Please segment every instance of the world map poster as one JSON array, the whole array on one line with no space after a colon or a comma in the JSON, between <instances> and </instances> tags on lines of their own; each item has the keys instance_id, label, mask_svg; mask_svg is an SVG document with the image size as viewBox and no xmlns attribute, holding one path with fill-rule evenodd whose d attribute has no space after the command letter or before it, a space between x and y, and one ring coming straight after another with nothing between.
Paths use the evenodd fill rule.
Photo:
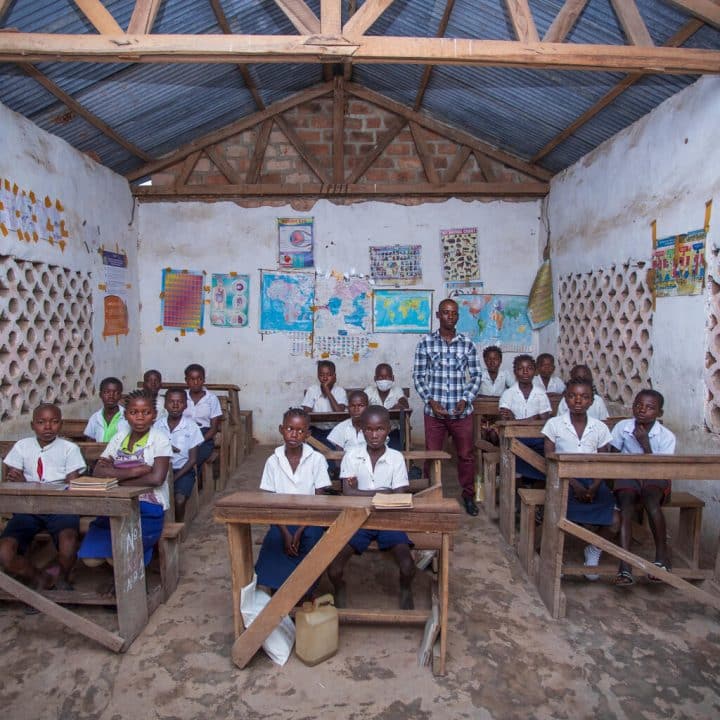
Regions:
<instances>
[{"instance_id":1,"label":"world map poster","mask_svg":"<svg viewBox=\"0 0 720 720\"><path fill-rule=\"evenodd\" d=\"M466 295L456 295L452 298L458 303L459 319L456 327L458 332L465 334L475 343L484 348L490 345L497 345L505 352L533 352L533 332L527 313L528 297L515 295L468 294Z\"/></svg>"},{"instance_id":2,"label":"world map poster","mask_svg":"<svg viewBox=\"0 0 720 720\"><path fill-rule=\"evenodd\" d=\"M260 322L259 331L263 333L284 332L313 332L313 314L315 277L315 273L289 273L261 270L260 303Z\"/></svg>"},{"instance_id":3,"label":"world map poster","mask_svg":"<svg viewBox=\"0 0 720 720\"><path fill-rule=\"evenodd\" d=\"M373 293L373 328L375 333L406 333L425 334L431 332L432 322L433 294L432 290L419 290L375 289Z\"/></svg>"}]
</instances>

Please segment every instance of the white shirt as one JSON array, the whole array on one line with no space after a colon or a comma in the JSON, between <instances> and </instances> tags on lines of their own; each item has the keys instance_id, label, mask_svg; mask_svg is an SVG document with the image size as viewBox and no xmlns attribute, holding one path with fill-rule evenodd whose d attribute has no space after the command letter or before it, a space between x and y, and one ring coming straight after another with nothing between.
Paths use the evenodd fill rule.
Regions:
<instances>
[{"instance_id":1,"label":"white shirt","mask_svg":"<svg viewBox=\"0 0 720 720\"><path fill-rule=\"evenodd\" d=\"M189 390L186 391L187 397L187 407L183 414L187 417L195 421L198 426L202 428L209 428L211 425L211 420L217 417L222 417L222 410L217 396L204 388L205 395L202 396L196 404L192 399Z\"/></svg>"},{"instance_id":2,"label":"white shirt","mask_svg":"<svg viewBox=\"0 0 720 720\"><path fill-rule=\"evenodd\" d=\"M480 395L495 396L500 396L505 390L513 385L514 381L511 375L505 370L499 369L495 381L492 380L487 369L483 369L481 373L481 383L479 393Z\"/></svg>"},{"instance_id":3,"label":"white shirt","mask_svg":"<svg viewBox=\"0 0 720 720\"><path fill-rule=\"evenodd\" d=\"M165 407L165 399L164 395L157 394L159 395L156 398L156 422L161 419L167 417L168 413Z\"/></svg>"},{"instance_id":4,"label":"white shirt","mask_svg":"<svg viewBox=\"0 0 720 720\"><path fill-rule=\"evenodd\" d=\"M271 492L302 495L315 495L315 490L332 485L327 470L327 459L307 444L303 444L301 459L294 473L285 454L285 445L278 447L266 461L259 489Z\"/></svg>"},{"instance_id":5,"label":"white shirt","mask_svg":"<svg viewBox=\"0 0 720 720\"><path fill-rule=\"evenodd\" d=\"M609 415L606 405L602 397L598 394L594 394L593 403L587 411L588 416L601 420L608 419ZM563 397L558 405L557 415L570 412L565 399L564 397Z\"/></svg>"},{"instance_id":6,"label":"white shirt","mask_svg":"<svg viewBox=\"0 0 720 720\"><path fill-rule=\"evenodd\" d=\"M607 445L611 439L611 434L605 423L588 415L586 425L581 438L578 438L577 433L571 421L570 414L566 413L549 419L542 430L543 435L555 443L555 449L557 453L596 453L600 447Z\"/></svg>"},{"instance_id":7,"label":"white shirt","mask_svg":"<svg viewBox=\"0 0 720 720\"><path fill-rule=\"evenodd\" d=\"M311 412L324 413L334 412L330 402L323 394L319 383L309 387L306 392L302 402L302 407L309 407ZM335 384L331 390L331 393L337 402L342 405L347 405L347 395L345 389Z\"/></svg>"},{"instance_id":8,"label":"white shirt","mask_svg":"<svg viewBox=\"0 0 720 720\"><path fill-rule=\"evenodd\" d=\"M374 470L365 444L364 445L352 448L345 453L341 464L340 477L344 478L357 477L357 489L365 491L393 489L409 486L409 482L404 458L401 452L389 448L377 459Z\"/></svg>"},{"instance_id":9,"label":"white shirt","mask_svg":"<svg viewBox=\"0 0 720 720\"><path fill-rule=\"evenodd\" d=\"M362 430L356 430L352 423L352 418L339 423L332 429L327 438L331 442L345 450L355 446L365 444L365 439Z\"/></svg>"},{"instance_id":10,"label":"white shirt","mask_svg":"<svg viewBox=\"0 0 720 720\"><path fill-rule=\"evenodd\" d=\"M618 422L613 429L612 434L611 444L623 454L644 454L643 450L633 433L636 420L632 418ZM648 438L653 454L675 454L676 436L668 429L656 421L648 433Z\"/></svg>"},{"instance_id":11,"label":"white shirt","mask_svg":"<svg viewBox=\"0 0 720 720\"><path fill-rule=\"evenodd\" d=\"M151 426L147 442L143 449L143 462L151 467L156 457L172 457L172 449L170 439L167 433ZM148 492L141 495L140 500L160 504L166 510L170 508L168 483L166 478L161 485L153 488ZM101 456L107 458L114 459L124 440L131 433L117 433L107 445Z\"/></svg>"},{"instance_id":12,"label":"white shirt","mask_svg":"<svg viewBox=\"0 0 720 720\"><path fill-rule=\"evenodd\" d=\"M520 420L551 411L551 404L545 391L533 386L527 400L516 382L509 388L502 393L499 403L499 408L506 408L512 411L515 419Z\"/></svg>"},{"instance_id":13,"label":"white shirt","mask_svg":"<svg viewBox=\"0 0 720 720\"><path fill-rule=\"evenodd\" d=\"M18 440L10 450L4 460L8 466L22 471L27 482L55 483L64 482L68 474L85 469L86 464L79 447L75 444L63 438L59 437L45 447L41 447L35 436ZM42 478L38 474L38 459L42 459Z\"/></svg>"},{"instance_id":14,"label":"white shirt","mask_svg":"<svg viewBox=\"0 0 720 720\"><path fill-rule=\"evenodd\" d=\"M368 397L370 405L379 405L384 407L387 409L392 409L398 404L399 400L405 397L403 389L397 385L393 385L388 392L388 394L384 401L381 400L378 388L374 383L366 387L364 391Z\"/></svg>"},{"instance_id":15,"label":"white shirt","mask_svg":"<svg viewBox=\"0 0 720 720\"><path fill-rule=\"evenodd\" d=\"M189 419L184 416L181 417L179 422L171 432L168 423L167 413L166 416L155 421L154 426L169 436L171 443L173 453L171 463L173 469L178 469L184 466L188 460L190 450L200 445L204 439L202 433L197 425Z\"/></svg>"},{"instance_id":16,"label":"white shirt","mask_svg":"<svg viewBox=\"0 0 720 720\"><path fill-rule=\"evenodd\" d=\"M551 377L546 388L542 378L538 375L535 375L533 379L533 385L543 390L547 393L563 393L565 389L565 384L558 376L551 376Z\"/></svg>"},{"instance_id":17,"label":"white shirt","mask_svg":"<svg viewBox=\"0 0 720 720\"><path fill-rule=\"evenodd\" d=\"M97 442L105 442L104 437L104 433L108 426L103 414L103 408L90 416L83 432L86 437L91 437ZM116 432L126 433L130 431L130 427L124 417L124 408L119 405L119 411L121 418L118 423Z\"/></svg>"}]
</instances>

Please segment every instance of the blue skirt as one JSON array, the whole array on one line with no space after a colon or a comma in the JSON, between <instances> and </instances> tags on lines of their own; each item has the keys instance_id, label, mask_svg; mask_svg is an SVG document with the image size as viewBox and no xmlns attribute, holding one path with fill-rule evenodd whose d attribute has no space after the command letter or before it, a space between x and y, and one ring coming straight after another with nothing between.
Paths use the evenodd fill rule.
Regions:
<instances>
[{"instance_id":1,"label":"blue skirt","mask_svg":"<svg viewBox=\"0 0 720 720\"><path fill-rule=\"evenodd\" d=\"M576 499L571 486L568 491L567 519L579 524L583 524L607 526L612 525L615 505L615 497L603 480L596 493L594 501L590 503L581 503ZM577 478L578 482L585 487L589 487L594 483L592 479Z\"/></svg>"},{"instance_id":2,"label":"blue skirt","mask_svg":"<svg viewBox=\"0 0 720 720\"><path fill-rule=\"evenodd\" d=\"M255 571L257 575L257 584L266 586L272 589L278 589L292 573L321 538L324 532L324 527L306 526L302 534L298 556L293 558L285 553L283 539L279 526L273 524L264 538L255 567ZM295 532L298 526L286 526L291 535Z\"/></svg>"},{"instance_id":3,"label":"blue skirt","mask_svg":"<svg viewBox=\"0 0 720 720\"><path fill-rule=\"evenodd\" d=\"M521 458L516 457L515 464L515 471L523 477L538 481L546 481L546 476ZM520 442L538 454L544 457L544 438L518 438Z\"/></svg>"},{"instance_id":4,"label":"blue skirt","mask_svg":"<svg viewBox=\"0 0 720 720\"><path fill-rule=\"evenodd\" d=\"M95 519L91 523L78 552L78 558L112 558L112 543L109 517L103 516ZM147 567L152 558L153 548L160 538L163 529L164 511L161 505L140 500L140 521L143 545L144 563Z\"/></svg>"}]
</instances>

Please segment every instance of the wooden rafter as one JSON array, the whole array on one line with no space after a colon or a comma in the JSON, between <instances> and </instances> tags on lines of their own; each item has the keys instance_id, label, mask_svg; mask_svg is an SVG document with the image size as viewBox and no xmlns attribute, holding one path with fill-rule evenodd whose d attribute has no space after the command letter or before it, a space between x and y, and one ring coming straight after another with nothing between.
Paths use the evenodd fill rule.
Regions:
<instances>
[{"instance_id":1,"label":"wooden rafter","mask_svg":"<svg viewBox=\"0 0 720 720\"><path fill-rule=\"evenodd\" d=\"M326 170L315 155L299 137L295 131L280 114L275 117L275 122L299 155L323 184L330 184L331 180Z\"/></svg>"},{"instance_id":2,"label":"wooden rafter","mask_svg":"<svg viewBox=\"0 0 720 720\"><path fill-rule=\"evenodd\" d=\"M652 47L654 44L647 28L637 7L635 0L611 0L612 5L619 20L624 33L626 37L632 45L647 47Z\"/></svg>"},{"instance_id":3,"label":"wooden rafter","mask_svg":"<svg viewBox=\"0 0 720 720\"><path fill-rule=\"evenodd\" d=\"M497 178L497 174L492 166L491 162L487 156L475 150L473 153L483 176L489 182L495 182Z\"/></svg>"},{"instance_id":4,"label":"wooden rafter","mask_svg":"<svg viewBox=\"0 0 720 720\"><path fill-rule=\"evenodd\" d=\"M665 1L700 19L712 25L717 28L720 28L720 2L717 0L667 0Z\"/></svg>"},{"instance_id":5,"label":"wooden rafter","mask_svg":"<svg viewBox=\"0 0 720 720\"><path fill-rule=\"evenodd\" d=\"M321 34L326 37L336 37L341 35L342 22L341 7L341 0L320 0L321 17L320 18Z\"/></svg>"},{"instance_id":6,"label":"wooden rafter","mask_svg":"<svg viewBox=\"0 0 720 720\"><path fill-rule=\"evenodd\" d=\"M99 0L74 0L77 7L96 29L101 34L113 35L124 34L123 30L112 15Z\"/></svg>"},{"instance_id":7,"label":"wooden rafter","mask_svg":"<svg viewBox=\"0 0 720 720\"><path fill-rule=\"evenodd\" d=\"M379 18L395 0L366 0L363 4L353 15L348 21L343 28L343 35L348 38L362 36Z\"/></svg>"},{"instance_id":8,"label":"wooden rafter","mask_svg":"<svg viewBox=\"0 0 720 720\"><path fill-rule=\"evenodd\" d=\"M417 153L421 161L424 171L426 177L429 182L436 185L440 182L439 175L432 162L432 153L427 142L423 129L418 126L416 122L410 122L410 129Z\"/></svg>"},{"instance_id":9,"label":"wooden rafter","mask_svg":"<svg viewBox=\"0 0 720 720\"><path fill-rule=\"evenodd\" d=\"M187 156L184 160L174 184L174 192L179 192L185 189L187 182L198 162L203 151L195 151Z\"/></svg>"},{"instance_id":10,"label":"wooden rafter","mask_svg":"<svg viewBox=\"0 0 720 720\"><path fill-rule=\"evenodd\" d=\"M134 9L128 25L128 34L146 34L150 33L163 0L136 0Z\"/></svg>"},{"instance_id":11,"label":"wooden rafter","mask_svg":"<svg viewBox=\"0 0 720 720\"><path fill-rule=\"evenodd\" d=\"M149 163L153 158L135 145L120 135L106 123L88 110L74 98L59 87L49 78L32 65L20 62L19 67L27 74L63 103L67 108L99 130L105 135L137 157Z\"/></svg>"},{"instance_id":12,"label":"wooden rafter","mask_svg":"<svg viewBox=\"0 0 720 720\"><path fill-rule=\"evenodd\" d=\"M413 109L417 111L421 108L425 93L431 77L433 69L433 65L426 65L423 74L414 103ZM436 33L436 37L443 37L447 29L452 11L454 6L455 0L446 0L445 8Z\"/></svg>"},{"instance_id":13,"label":"wooden rafter","mask_svg":"<svg viewBox=\"0 0 720 720\"><path fill-rule=\"evenodd\" d=\"M560 10L551 24L543 38L543 42L559 43L563 41L574 26L577 20L587 4L588 0L566 0L563 6Z\"/></svg>"},{"instance_id":14,"label":"wooden rafter","mask_svg":"<svg viewBox=\"0 0 720 720\"><path fill-rule=\"evenodd\" d=\"M263 121L259 127L256 139L255 149L247 173L247 183L251 184L255 184L259 182L264 157L267 147L274 122L272 117Z\"/></svg>"},{"instance_id":15,"label":"wooden rafter","mask_svg":"<svg viewBox=\"0 0 720 720\"><path fill-rule=\"evenodd\" d=\"M464 166L472 150L467 146L459 145L455 155L445 175L444 180L445 183L453 183Z\"/></svg>"},{"instance_id":16,"label":"wooden rafter","mask_svg":"<svg viewBox=\"0 0 720 720\"><path fill-rule=\"evenodd\" d=\"M613 101L627 89L646 76L641 73L634 73L626 77L607 93L602 98L586 111L569 126L550 141L537 153L531 158L530 163L536 163L546 156L556 147L573 134ZM674 35L664 44L670 47L676 47L681 45L705 24L700 20L694 19L689 21Z\"/></svg>"},{"instance_id":17,"label":"wooden rafter","mask_svg":"<svg viewBox=\"0 0 720 720\"><path fill-rule=\"evenodd\" d=\"M333 183L341 183L344 179L344 133L345 103L344 82L343 78L338 76L334 80L333 107Z\"/></svg>"},{"instance_id":18,"label":"wooden rafter","mask_svg":"<svg viewBox=\"0 0 720 720\"><path fill-rule=\"evenodd\" d=\"M378 138L375 145L371 151L364 156L363 161L355 167L347 180L348 185L356 184L360 179L380 156L406 125L407 121L403 118L399 118L387 128L385 132Z\"/></svg>"},{"instance_id":19,"label":"wooden rafter","mask_svg":"<svg viewBox=\"0 0 720 720\"><path fill-rule=\"evenodd\" d=\"M505 4L509 14L517 39L526 43L538 42L539 38L533 17L528 4L528 0L505 0Z\"/></svg>"},{"instance_id":20,"label":"wooden rafter","mask_svg":"<svg viewBox=\"0 0 720 720\"><path fill-rule=\"evenodd\" d=\"M315 35L320 34L320 21L314 13L303 0L275 0L276 4L285 14L293 25L301 35Z\"/></svg>"},{"instance_id":21,"label":"wooden rafter","mask_svg":"<svg viewBox=\"0 0 720 720\"><path fill-rule=\"evenodd\" d=\"M227 180L231 184L239 184L241 181L240 174L226 159L220 150L217 146L210 146L205 149L205 151L212 162Z\"/></svg>"},{"instance_id":22,"label":"wooden rafter","mask_svg":"<svg viewBox=\"0 0 720 720\"><path fill-rule=\"evenodd\" d=\"M352 42L343 39L295 36L199 35L147 35L143 36L65 35L30 33L0 33L0 62L125 62L148 63L240 63L245 62L292 63L334 62L424 64L537 68L597 71L640 72L675 74L720 74L720 52L715 50L657 47L544 43L523 43L516 41L440 38L365 36Z\"/></svg>"}]
</instances>

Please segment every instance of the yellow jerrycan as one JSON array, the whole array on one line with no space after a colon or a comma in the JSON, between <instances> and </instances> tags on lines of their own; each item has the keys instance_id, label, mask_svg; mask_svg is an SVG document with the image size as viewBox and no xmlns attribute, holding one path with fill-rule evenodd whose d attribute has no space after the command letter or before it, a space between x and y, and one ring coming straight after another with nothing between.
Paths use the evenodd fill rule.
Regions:
<instances>
[{"instance_id":1,"label":"yellow jerrycan","mask_svg":"<svg viewBox=\"0 0 720 720\"><path fill-rule=\"evenodd\" d=\"M338 646L338 631L339 627L338 612L334 605L333 595L327 594L311 602L305 602L295 615L296 633L295 649L297 655L306 665L313 666L329 658L337 652Z\"/></svg>"}]
</instances>

